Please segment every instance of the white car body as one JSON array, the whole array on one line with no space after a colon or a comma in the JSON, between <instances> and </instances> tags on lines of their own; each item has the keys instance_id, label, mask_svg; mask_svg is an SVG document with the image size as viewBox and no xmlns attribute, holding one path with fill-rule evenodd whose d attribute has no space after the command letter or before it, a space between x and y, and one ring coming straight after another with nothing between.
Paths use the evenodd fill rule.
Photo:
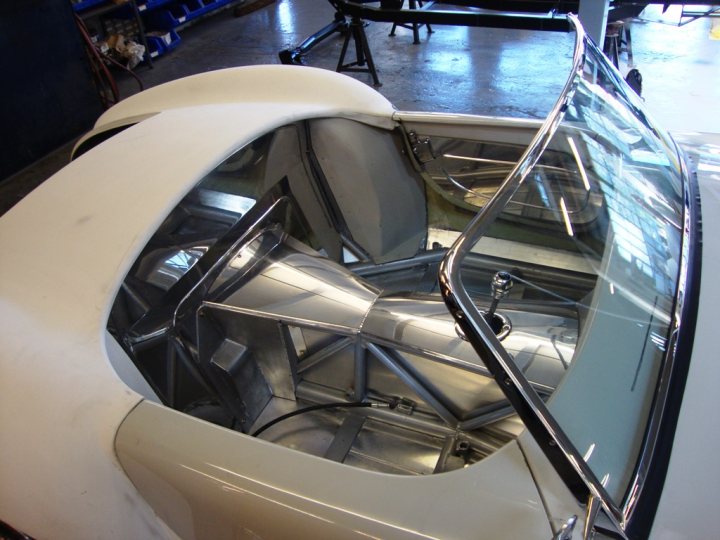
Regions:
<instances>
[{"instance_id":1,"label":"white car body","mask_svg":"<svg viewBox=\"0 0 720 540\"><path fill-rule=\"evenodd\" d=\"M127 123L138 123L70 163L0 219L0 519L34 538L446 538L551 538L572 515L583 517L584 511L528 432L481 462L457 471L431 476L407 477L361 471L227 430L169 409L153 400L151 390L106 329L112 303L129 269L165 217L212 167L261 134L299 119L344 117L383 129L393 128L401 118L388 101L363 84L337 74L310 68L270 66L232 69L200 75L158 87L118 104L97 121L96 132ZM720 435L711 414L720 407L712 312L720 293L714 274L720 271L720 245L711 232L720 229L720 155L705 139L697 165L703 220L702 282L691 364L667 477L652 531L653 539L708 538L715 536L712 491L720 479L714 454ZM495 125L501 120L456 117L456 124ZM583 536L579 525L572 538Z\"/></svg>"},{"instance_id":2,"label":"white car body","mask_svg":"<svg viewBox=\"0 0 720 540\"><path fill-rule=\"evenodd\" d=\"M103 148L77 160L51 178L3 218L2 318L4 350L2 372L14 375L1 378L3 440L23 443L2 446L1 473L3 518L33 537L80 538L133 538L172 537L163 522L132 485L118 462L114 445L118 426L144 398L121 381L110 362L105 324L115 294L130 265L163 218L208 169L242 145L270 129L298 118L330 116L360 117L384 126L392 123L393 108L378 93L352 79L322 70L270 66L234 69L171 84L169 99L203 95L196 87L223 89L221 99L230 100L238 88L252 88L256 100L167 110L144 121ZM236 521L225 537L291 537L302 529L307 536L350 537L396 535L400 537L467 537L481 529L502 535L508 521L522 520L528 530L552 534L538 496L517 449L508 449L495 468L456 478L376 479L339 466L332 477L320 477L313 468L318 459L235 436L228 447L204 440L205 451L219 452L218 460L234 460L242 476L213 465L207 473L209 486L226 486L227 502L200 519L184 504L186 527L177 533L183 538L222 538L219 528ZM129 99L110 112L133 118L154 112L160 103L138 104ZM368 508L361 510L355 505L355 492L372 493L381 488L384 497L363 497ZM416 510L434 506L438 514L418 524ZM500 499L518 501L509 508L494 506L499 490L507 491ZM187 421L172 411L160 411L163 422ZM463 501L471 490L478 499L469 513ZM37 260L64 261L50 272ZM474 487L486 483L496 487L485 496ZM275 452L276 470L260 466ZM427 489L416 489L408 480L434 484ZM107 162L122 161L123 168L107 169ZM443 507L437 506L437 493L445 493ZM39 215L41 219L29 230L26 223ZM29 403L20 415L13 404ZM293 84L292 101L282 90ZM509 481L519 466L521 473L517 481ZM449 508L455 508L464 515L451 515ZM312 530L317 518L323 527ZM398 505L387 505L388 497Z\"/></svg>"}]
</instances>

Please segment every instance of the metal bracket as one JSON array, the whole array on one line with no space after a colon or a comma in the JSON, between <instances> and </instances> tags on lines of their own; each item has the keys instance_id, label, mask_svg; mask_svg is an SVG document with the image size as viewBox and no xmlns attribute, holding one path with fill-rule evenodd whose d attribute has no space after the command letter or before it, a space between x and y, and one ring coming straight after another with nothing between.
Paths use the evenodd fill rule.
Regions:
<instances>
[{"instance_id":1,"label":"metal bracket","mask_svg":"<svg viewBox=\"0 0 720 540\"><path fill-rule=\"evenodd\" d=\"M411 150L418 161L422 164L429 162L437 158L433 149L430 137L418 136L416 132L410 131L408 134Z\"/></svg>"},{"instance_id":2,"label":"metal bracket","mask_svg":"<svg viewBox=\"0 0 720 540\"><path fill-rule=\"evenodd\" d=\"M412 415L416 407L416 403L411 400L407 398L400 398L397 402L394 408L398 411L409 416Z\"/></svg>"},{"instance_id":3,"label":"metal bracket","mask_svg":"<svg viewBox=\"0 0 720 540\"><path fill-rule=\"evenodd\" d=\"M573 515L565 522L561 528L553 538L553 540L572 540L574 529L577 522L577 516Z\"/></svg>"}]
</instances>

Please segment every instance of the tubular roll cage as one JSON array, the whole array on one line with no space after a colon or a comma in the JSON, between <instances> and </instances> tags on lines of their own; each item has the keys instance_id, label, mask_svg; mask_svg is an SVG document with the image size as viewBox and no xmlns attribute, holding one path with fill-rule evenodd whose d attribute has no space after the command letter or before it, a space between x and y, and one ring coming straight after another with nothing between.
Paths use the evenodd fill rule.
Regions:
<instances>
[{"instance_id":1,"label":"tubular roll cage","mask_svg":"<svg viewBox=\"0 0 720 540\"><path fill-rule=\"evenodd\" d=\"M576 16L557 12L577 7L578 2L543 1L527 2L510 0L503 2L479 0L455 0L451 4L473 7L504 9L505 13L498 13L428 10L441 2L427 1L420 9L402 9L402 0L381 0L379 8L364 5L378 0L327 0L336 8L335 20L305 41L299 48L280 52L281 62L300 64L302 55L336 31L348 30L338 71L367 71L379 85L363 28L363 20L412 25L432 24L577 32L571 72L555 105L528 147L495 194L471 221L443 259L439 272L440 289L448 309L530 432L577 500L586 507L584 536L589 538L602 510L607 519L596 525L616 537L629 538L651 524L657 502L643 502L643 488L652 483L662 484L664 472L662 463L667 461L679 409L674 402L681 391L686 373L675 359L678 347L691 348L694 329L693 305L697 300L698 289L688 277L697 272L699 249L689 247L698 243L700 233L693 225L699 209L693 193L694 185L686 181L684 210L686 224L682 247L683 253L678 295L674 312L671 340L658 384L640 456L632 480L621 505L616 504L548 409L543 400L517 367L471 299L460 278L461 263L473 246L500 213L537 162L561 123L583 73L588 52L600 57L602 53L586 35ZM342 63L350 36L355 37L359 66L367 60L370 69L348 69ZM507 14L508 9L532 9L535 13ZM620 0L615 0L614 7L628 4ZM689 176L683 164L683 176L688 180Z\"/></svg>"}]
</instances>

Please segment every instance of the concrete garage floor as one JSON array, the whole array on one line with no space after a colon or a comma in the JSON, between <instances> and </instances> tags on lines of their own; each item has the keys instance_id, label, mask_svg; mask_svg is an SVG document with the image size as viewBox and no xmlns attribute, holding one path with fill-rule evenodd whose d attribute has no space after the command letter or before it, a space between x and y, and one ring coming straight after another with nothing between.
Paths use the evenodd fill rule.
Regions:
<instances>
[{"instance_id":1,"label":"concrete garage floor","mask_svg":"<svg viewBox=\"0 0 720 540\"><path fill-rule=\"evenodd\" d=\"M559 33L435 26L432 34L421 28L421 44L413 45L411 30L399 28L395 37L389 37L390 24L371 23L366 30L382 86L377 89L401 110L452 112L515 117L543 118L550 109L566 78L571 62L573 35ZM672 8L663 15L659 6L645 9L641 20L631 23L635 61L644 78L643 96L652 115L670 130L720 132L720 41L709 40L711 20L702 19L678 28L679 8ZM299 45L305 37L331 22L334 12L329 3L321 0L278 0L273 4L238 18L232 17L232 10L224 11L181 31L182 42L176 50L157 60L153 69L139 68L138 73L148 88L180 77L215 69L254 64L279 63L278 51ZM69 143L12 177L0 182L0 214L5 212L24 196L66 163L74 141ZM339 34L323 42L306 57L307 65L335 70L343 40ZM118 75L123 98L137 91L136 82ZM351 75L368 84L372 82L368 73Z\"/></svg>"}]
</instances>

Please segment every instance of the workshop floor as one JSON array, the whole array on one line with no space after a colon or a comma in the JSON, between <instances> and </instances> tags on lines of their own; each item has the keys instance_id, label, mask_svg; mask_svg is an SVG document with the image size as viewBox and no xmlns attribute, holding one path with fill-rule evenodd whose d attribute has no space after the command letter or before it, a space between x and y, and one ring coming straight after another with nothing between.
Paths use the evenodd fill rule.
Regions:
<instances>
[{"instance_id":1,"label":"workshop floor","mask_svg":"<svg viewBox=\"0 0 720 540\"><path fill-rule=\"evenodd\" d=\"M390 24L371 23L366 30L382 86L377 89L401 110L440 111L502 116L541 118L550 110L567 74L571 62L573 35L559 33L435 26L431 34L424 28L420 31L421 44L413 45L411 30L399 28L395 37L389 37ZM652 115L671 130L720 132L720 41L710 41L711 20L703 19L678 27L679 8L671 8L663 15L660 8L649 7L640 20L632 23L634 62L643 75L643 96ZM279 62L278 51L299 45L305 37L332 21L334 11L329 3L319 0L277 0L272 4L236 19L229 9L181 31L182 42L176 50L157 60L153 69L140 68L138 73L148 87L191 74L228 67ZM0 215L66 163L73 141L12 177L0 182ZM323 42L305 58L308 65L329 69L335 69L342 44L341 36L336 35ZM124 98L138 90L134 80L120 78L119 83ZM351 75L368 84L372 82L368 73Z\"/></svg>"}]
</instances>

